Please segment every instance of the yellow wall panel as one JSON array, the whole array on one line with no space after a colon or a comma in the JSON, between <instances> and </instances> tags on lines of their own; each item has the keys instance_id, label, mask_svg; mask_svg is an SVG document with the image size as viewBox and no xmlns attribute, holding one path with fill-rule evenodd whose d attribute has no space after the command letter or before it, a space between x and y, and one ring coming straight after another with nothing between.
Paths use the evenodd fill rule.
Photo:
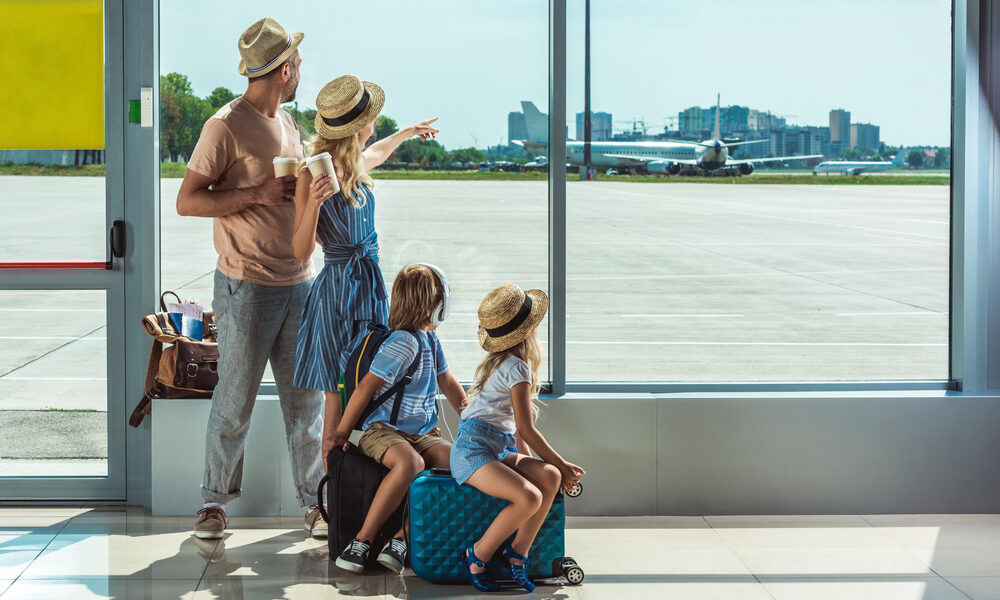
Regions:
<instances>
[{"instance_id":1,"label":"yellow wall panel","mask_svg":"<svg viewBox=\"0 0 1000 600\"><path fill-rule=\"evenodd\" d=\"M104 57L102 0L0 0L0 39L4 40L0 57L0 149L104 149Z\"/></svg>"}]
</instances>

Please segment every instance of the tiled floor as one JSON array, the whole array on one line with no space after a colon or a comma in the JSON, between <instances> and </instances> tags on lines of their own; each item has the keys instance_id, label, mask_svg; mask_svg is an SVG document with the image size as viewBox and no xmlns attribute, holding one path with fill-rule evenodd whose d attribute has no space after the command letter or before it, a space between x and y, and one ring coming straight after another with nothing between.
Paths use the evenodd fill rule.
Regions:
<instances>
[{"instance_id":1,"label":"tiled floor","mask_svg":"<svg viewBox=\"0 0 1000 600\"><path fill-rule=\"evenodd\" d=\"M862 599L883 600L1000 600L1000 515L875 516L756 516L710 517L570 518L566 549L587 572L582 586L559 584L540 586L532 597L552 599L654 599L793 600ZM419 599L527 596L511 589L496 595L477 595L468 585L432 586L412 576L399 577L380 572L364 576L347 575L331 564L325 542L306 538L297 518L236 518L223 541L201 541L190 536L191 518L150 517L140 510L0 508L0 599L154 598L211 599L333 598L342 596Z\"/></svg>"}]
</instances>

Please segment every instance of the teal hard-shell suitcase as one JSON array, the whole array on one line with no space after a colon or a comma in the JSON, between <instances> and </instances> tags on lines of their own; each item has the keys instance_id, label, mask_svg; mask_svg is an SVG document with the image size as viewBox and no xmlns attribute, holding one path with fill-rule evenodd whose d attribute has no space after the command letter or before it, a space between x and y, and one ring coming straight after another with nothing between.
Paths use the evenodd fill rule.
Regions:
<instances>
[{"instance_id":1,"label":"teal hard-shell suitcase","mask_svg":"<svg viewBox=\"0 0 1000 600\"><path fill-rule=\"evenodd\" d=\"M459 561L460 549L479 538L500 511L507 505L505 501L488 496L470 485L458 485L448 469L430 469L417 474L409 489L409 516L410 522L409 549L411 565L417 575L428 582L451 582L468 581L468 575ZM529 578L546 579L565 576L570 583L577 584L583 580L584 572L565 552L565 521L564 496L561 491L556 497L529 553ZM491 574L495 580L510 579L501 560L493 560Z\"/></svg>"}]
</instances>

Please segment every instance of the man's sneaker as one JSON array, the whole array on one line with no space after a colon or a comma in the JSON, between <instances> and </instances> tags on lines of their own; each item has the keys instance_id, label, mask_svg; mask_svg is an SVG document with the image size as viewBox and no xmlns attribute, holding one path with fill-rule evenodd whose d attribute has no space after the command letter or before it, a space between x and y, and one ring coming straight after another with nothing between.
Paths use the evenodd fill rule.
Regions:
<instances>
[{"instance_id":1,"label":"man's sneaker","mask_svg":"<svg viewBox=\"0 0 1000 600\"><path fill-rule=\"evenodd\" d=\"M377 561L387 568L397 573L401 573L403 570L407 551L407 547L405 541L399 538L392 538L387 542L378 556Z\"/></svg>"},{"instance_id":2,"label":"man's sneaker","mask_svg":"<svg viewBox=\"0 0 1000 600\"><path fill-rule=\"evenodd\" d=\"M318 506L313 505L305 516L304 526L311 536L315 538L326 538L328 535L328 525L319 510Z\"/></svg>"},{"instance_id":3,"label":"man's sneaker","mask_svg":"<svg viewBox=\"0 0 1000 600\"><path fill-rule=\"evenodd\" d=\"M222 506L206 507L198 511L198 519L194 526L194 535L199 538L206 539L215 539L222 538L227 522L225 511Z\"/></svg>"},{"instance_id":4,"label":"man's sneaker","mask_svg":"<svg viewBox=\"0 0 1000 600\"><path fill-rule=\"evenodd\" d=\"M370 544L359 540L355 539L344 550L335 561L336 566L342 569L356 573L363 572L369 556L370 548Z\"/></svg>"}]
</instances>

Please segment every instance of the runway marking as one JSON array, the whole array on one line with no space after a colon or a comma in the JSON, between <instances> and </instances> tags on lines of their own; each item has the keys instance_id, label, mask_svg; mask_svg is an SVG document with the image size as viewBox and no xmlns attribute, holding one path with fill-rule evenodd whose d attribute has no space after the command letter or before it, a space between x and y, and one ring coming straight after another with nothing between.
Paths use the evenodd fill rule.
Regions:
<instances>
[{"instance_id":1,"label":"runway marking","mask_svg":"<svg viewBox=\"0 0 1000 600\"><path fill-rule=\"evenodd\" d=\"M742 318L746 315L738 314L621 314L620 318Z\"/></svg>"},{"instance_id":2,"label":"runway marking","mask_svg":"<svg viewBox=\"0 0 1000 600\"><path fill-rule=\"evenodd\" d=\"M652 341L567 341L567 345L625 345L648 346L753 346L826 347L947 347L948 343L886 343L846 342L715 342ZM446 343L473 343L478 344L479 340L441 340Z\"/></svg>"},{"instance_id":3,"label":"runway marking","mask_svg":"<svg viewBox=\"0 0 1000 600\"><path fill-rule=\"evenodd\" d=\"M948 316L949 313L945 312L921 311L912 311L908 312L867 312L845 313L837 313L836 316L897 316L908 315L931 316Z\"/></svg>"},{"instance_id":4,"label":"runway marking","mask_svg":"<svg viewBox=\"0 0 1000 600\"><path fill-rule=\"evenodd\" d=\"M106 312L106 309L70 309L54 308L50 309L38 308L26 308L22 309L10 308L0 308L0 312L97 312L102 313Z\"/></svg>"},{"instance_id":5,"label":"runway marking","mask_svg":"<svg viewBox=\"0 0 1000 600\"><path fill-rule=\"evenodd\" d=\"M6 376L4 377L0 377L0 381L107 381L107 378L103 377L24 377Z\"/></svg>"},{"instance_id":6,"label":"runway marking","mask_svg":"<svg viewBox=\"0 0 1000 600\"><path fill-rule=\"evenodd\" d=\"M68 341L80 340L83 341L106 341L106 337L85 337L63 336L0 336L0 340L45 340Z\"/></svg>"}]
</instances>

